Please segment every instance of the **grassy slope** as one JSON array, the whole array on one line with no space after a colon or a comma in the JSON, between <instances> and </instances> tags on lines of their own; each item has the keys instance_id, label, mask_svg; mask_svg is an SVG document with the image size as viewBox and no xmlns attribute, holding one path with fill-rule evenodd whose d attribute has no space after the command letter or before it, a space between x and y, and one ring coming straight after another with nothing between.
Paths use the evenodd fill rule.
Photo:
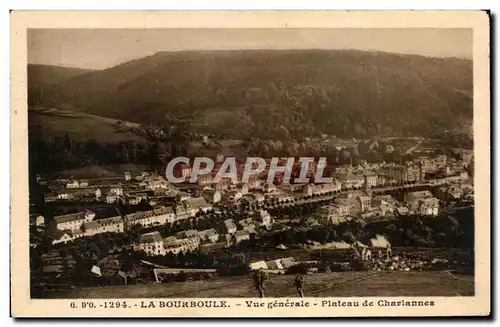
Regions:
<instances>
[{"instance_id":1,"label":"grassy slope","mask_svg":"<svg viewBox=\"0 0 500 327\"><path fill-rule=\"evenodd\" d=\"M315 297L348 297L379 296L472 296L474 292L474 276L461 276L455 277L445 272L392 272L386 273L364 272L346 272L342 273L320 274L306 276L305 295ZM87 288L54 294L54 298L142 298L215 297L253 297L257 296L256 292L249 277L233 277L218 279L214 281L198 281L182 283L162 284L150 284L92 288ZM266 297L284 297L297 296L293 281L296 276L290 275L271 277L266 284Z\"/></svg>"},{"instance_id":2,"label":"grassy slope","mask_svg":"<svg viewBox=\"0 0 500 327\"><path fill-rule=\"evenodd\" d=\"M44 138L50 137L63 136L66 132L71 139L77 142L84 142L92 139L97 142L102 144L132 141L142 143L146 140L143 138L131 132L119 128L111 122L90 116L85 116L77 114L73 115L60 112L52 112L48 114L44 112L31 111L29 114L30 125L40 126Z\"/></svg>"}]
</instances>

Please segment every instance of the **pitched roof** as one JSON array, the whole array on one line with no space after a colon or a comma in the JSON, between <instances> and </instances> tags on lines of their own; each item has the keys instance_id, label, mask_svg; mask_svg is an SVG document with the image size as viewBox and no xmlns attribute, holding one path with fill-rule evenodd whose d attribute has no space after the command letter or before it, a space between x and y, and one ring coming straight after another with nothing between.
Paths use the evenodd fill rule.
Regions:
<instances>
[{"instance_id":1,"label":"pitched roof","mask_svg":"<svg viewBox=\"0 0 500 327\"><path fill-rule=\"evenodd\" d=\"M63 223L75 221L82 220L85 218L85 212L76 212L78 213L74 213L58 216L54 217L54 221L58 224Z\"/></svg>"},{"instance_id":2,"label":"pitched roof","mask_svg":"<svg viewBox=\"0 0 500 327\"><path fill-rule=\"evenodd\" d=\"M85 223L84 222L83 227L85 230L96 229L101 227L101 224L99 222L95 221L90 221L92 222Z\"/></svg>"},{"instance_id":3,"label":"pitched roof","mask_svg":"<svg viewBox=\"0 0 500 327\"><path fill-rule=\"evenodd\" d=\"M204 197L194 197L189 200L189 201L192 207L199 208L209 206L206 201Z\"/></svg>"},{"instance_id":4,"label":"pitched roof","mask_svg":"<svg viewBox=\"0 0 500 327\"><path fill-rule=\"evenodd\" d=\"M162 238L159 232L157 231L153 232L147 233L146 234L142 234L140 239L140 243L151 243L158 242L162 241Z\"/></svg>"}]
</instances>

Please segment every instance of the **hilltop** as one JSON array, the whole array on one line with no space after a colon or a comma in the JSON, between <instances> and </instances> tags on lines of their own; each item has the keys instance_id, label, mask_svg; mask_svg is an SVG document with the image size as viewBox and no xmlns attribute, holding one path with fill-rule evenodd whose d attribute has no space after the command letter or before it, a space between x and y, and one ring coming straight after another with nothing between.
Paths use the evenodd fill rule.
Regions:
<instances>
[{"instance_id":1,"label":"hilltop","mask_svg":"<svg viewBox=\"0 0 500 327\"><path fill-rule=\"evenodd\" d=\"M49 100L43 93L49 91L53 88L56 87L61 83L76 76L86 73L91 72L92 70L76 68L55 66L51 65L28 64L27 68L28 80L28 104L37 104L41 102L47 103Z\"/></svg>"},{"instance_id":2,"label":"hilltop","mask_svg":"<svg viewBox=\"0 0 500 327\"><path fill-rule=\"evenodd\" d=\"M240 51L199 51L161 52L103 70L82 72L54 83L40 82L35 85L43 89L43 95L30 89L29 103L55 106L102 116L148 124L168 126L181 121L189 123L194 132L223 134L231 138L241 139L248 136L271 139L287 139L327 133L343 137L383 135L440 135L446 130L468 129L472 120L472 61L453 58L430 58L422 56L348 50L244 50ZM40 74L31 68L29 80L49 80L50 74Z\"/></svg>"}]
</instances>

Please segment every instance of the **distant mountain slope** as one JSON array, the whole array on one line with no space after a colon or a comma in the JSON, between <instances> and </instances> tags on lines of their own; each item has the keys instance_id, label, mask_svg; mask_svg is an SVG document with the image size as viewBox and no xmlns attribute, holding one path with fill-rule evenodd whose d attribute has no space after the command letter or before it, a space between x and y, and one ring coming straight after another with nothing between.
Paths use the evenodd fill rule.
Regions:
<instances>
[{"instance_id":1,"label":"distant mountain slope","mask_svg":"<svg viewBox=\"0 0 500 327\"><path fill-rule=\"evenodd\" d=\"M92 71L93 70L46 65L32 64L28 64L27 68L28 74L28 100L30 104L37 104L46 101L44 93L49 91L54 87L58 86L61 83L73 77Z\"/></svg>"},{"instance_id":2,"label":"distant mountain slope","mask_svg":"<svg viewBox=\"0 0 500 327\"><path fill-rule=\"evenodd\" d=\"M245 51L220 51L162 52L107 69L79 75L47 88L46 92L56 105L110 117L145 123L169 125L178 120L191 120L194 131L224 133L238 139L249 135L264 138L285 138L324 133L346 136L429 134L440 134L444 130L470 124L472 117L472 100L467 94L472 94L472 61L450 58L428 58L420 56L348 50L251 50Z\"/></svg>"}]
</instances>

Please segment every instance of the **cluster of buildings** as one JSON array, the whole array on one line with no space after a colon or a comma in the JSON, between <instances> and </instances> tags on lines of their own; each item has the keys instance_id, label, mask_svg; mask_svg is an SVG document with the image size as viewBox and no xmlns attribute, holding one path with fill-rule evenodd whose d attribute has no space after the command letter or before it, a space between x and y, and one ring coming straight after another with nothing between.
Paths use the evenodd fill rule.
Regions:
<instances>
[{"instance_id":1,"label":"cluster of buildings","mask_svg":"<svg viewBox=\"0 0 500 327\"><path fill-rule=\"evenodd\" d=\"M194 229L182 231L177 233L173 236L163 238L158 231L142 234L140 239L134 246L137 251L142 251L149 255L164 255L168 253L179 254L177 253L198 250L205 252L209 252L214 249L227 247L232 244L239 243L244 240L249 240L251 235L261 229L268 229L272 226L273 220L267 211L261 209L260 211L250 214L248 218L241 220L236 223L233 219L228 219L221 222L217 227L199 231Z\"/></svg>"},{"instance_id":2,"label":"cluster of buildings","mask_svg":"<svg viewBox=\"0 0 500 327\"><path fill-rule=\"evenodd\" d=\"M125 172L123 177L119 177L101 178L85 180L67 180L63 179L50 182L42 182L49 190L44 194L45 202L64 201L69 201L92 202L96 201L110 204L120 202L126 204L136 205L142 201L175 195L176 189L161 176L156 174L151 174L143 172L133 178L130 172Z\"/></svg>"},{"instance_id":3,"label":"cluster of buildings","mask_svg":"<svg viewBox=\"0 0 500 327\"><path fill-rule=\"evenodd\" d=\"M178 201L172 206L156 206L152 210L144 211L139 211L128 214L121 214L115 207L112 211L111 216L109 213L100 215L90 210L73 213L57 216L51 221L48 227L48 233L53 238L52 244L69 242L81 237L94 235L104 233L122 233L138 225L145 228L173 223L178 220L187 219L195 216L197 212L202 211L210 210L211 206L202 198L194 198L184 195L178 195ZM39 221L44 217L37 215Z\"/></svg>"},{"instance_id":4,"label":"cluster of buildings","mask_svg":"<svg viewBox=\"0 0 500 327\"><path fill-rule=\"evenodd\" d=\"M374 195L369 191L355 191L340 195L333 200L332 203L321 207L316 214L318 221L329 224L340 224L353 218L370 218L391 217L395 215L409 215L411 214L429 216L436 216L439 214L440 200L429 191L415 191L405 193L404 199L401 201L396 200L392 195Z\"/></svg>"}]
</instances>

